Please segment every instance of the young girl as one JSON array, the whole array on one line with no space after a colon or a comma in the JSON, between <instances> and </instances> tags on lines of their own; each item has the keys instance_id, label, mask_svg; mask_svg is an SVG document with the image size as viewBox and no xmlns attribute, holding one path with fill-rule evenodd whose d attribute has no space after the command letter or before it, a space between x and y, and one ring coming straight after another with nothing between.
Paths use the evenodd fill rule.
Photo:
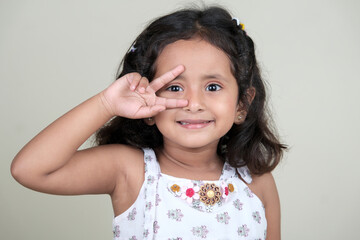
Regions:
<instances>
[{"instance_id":1,"label":"young girl","mask_svg":"<svg viewBox=\"0 0 360 240\"><path fill-rule=\"evenodd\" d=\"M256 61L253 42L244 30L244 26L230 16L224 9L213 7L203 10L182 10L160 18L151 24L139 35L129 52L125 55L118 79L106 89L78 106L55 121L28 143L14 159L11 170L15 179L28 188L47 193L67 195L80 194L107 194L111 196L115 217L113 221L114 239L280 239L280 205L275 183L271 173L280 160L284 146L278 141L268 125L264 104L265 100L265 90ZM83 150L76 150L96 131L98 146Z\"/></svg>"}]
</instances>

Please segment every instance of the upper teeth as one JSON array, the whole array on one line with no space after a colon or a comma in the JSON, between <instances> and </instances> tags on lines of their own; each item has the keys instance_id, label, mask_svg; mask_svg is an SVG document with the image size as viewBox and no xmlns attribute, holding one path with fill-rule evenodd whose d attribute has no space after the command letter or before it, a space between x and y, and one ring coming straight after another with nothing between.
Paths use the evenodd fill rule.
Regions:
<instances>
[{"instance_id":1,"label":"upper teeth","mask_svg":"<svg viewBox=\"0 0 360 240\"><path fill-rule=\"evenodd\" d=\"M178 122L182 125L187 125L192 123L186 122L179 121L181 122ZM203 121L205 122L201 122L193 123L194 124L200 124L204 123L208 123L211 121Z\"/></svg>"}]
</instances>

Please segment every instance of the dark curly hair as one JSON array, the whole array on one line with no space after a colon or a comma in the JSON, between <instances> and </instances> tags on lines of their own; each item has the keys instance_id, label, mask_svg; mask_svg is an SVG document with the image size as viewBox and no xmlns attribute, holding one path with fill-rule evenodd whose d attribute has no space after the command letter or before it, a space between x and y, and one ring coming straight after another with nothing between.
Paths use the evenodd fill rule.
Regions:
<instances>
[{"instance_id":1,"label":"dark curly hair","mask_svg":"<svg viewBox=\"0 0 360 240\"><path fill-rule=\"evenodd\" d=\"M155 61L165 46L178 40L199 37L225 52L230 59L232 71L239 87L238 100L243 103L247 111L247 116L245 122L239 125L234 124L227 134L220 139L217 151L218 155L227 161L234 167L238 167L246 165L253 174L261 174L272 171L280 161L285 145L281 144L270 125L265 103L266 95L264 83L261 77L255 55L253 41L231 16L227 11L219 7L210 7L203 10L195 9L184 9L159 18L152 22L137 38L122 61L118 71L117 78L121 77L128 73L137 72L146 77L151 81L156 73ZM134 120L121 117L115 117L96 133L96 141L98 145L119 143L139 147L160 148L163 144L163 138L156 125L149 126L141 119ZM255 97L250 105L248 91L251 86L257 91Z\"/></svg>"}]
</instances>

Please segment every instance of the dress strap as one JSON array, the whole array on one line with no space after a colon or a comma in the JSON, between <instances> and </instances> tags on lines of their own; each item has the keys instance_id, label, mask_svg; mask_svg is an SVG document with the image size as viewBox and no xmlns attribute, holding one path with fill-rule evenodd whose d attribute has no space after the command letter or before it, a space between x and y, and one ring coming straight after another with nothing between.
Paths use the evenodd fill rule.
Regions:
<instances>
[{"instance_id":1,"label":"dress strap","mask_svg":"<svg viewBox=\"0 0 360 240\"><path fill-rule=\"evenodd\" d=\"M247 166L242 166L244 167L237 168L237 172L239 173L241 177L246 183L250 184L252 181L251 173L250 172Z\"/></svg>"},{"instance_id":2,"label":"dress strap","mask_svg":"<svg viewBox=\"0 0 360 240\"><path fill-rule=\"evenodd\" d=\"M238 168L237 169L233 167L227 162L225 162L223 167L222 174L220 180L225 180L236 176L237 174L238 173L245 182L249 184L253 181L252 180L251 174L247 166L245 166Z\"/></svg>"},{"instance_id":3,"label":"dress strap","mask_svg":"<svg viewBox=\"0 0 360 240\"><path fill-rule=\"evenodd\" d=\"M157 161L157 159L154 150L149 148L145 148L143 149L144 153L145 173L145 176L150 175L159 175L160 173L160 167Z\"/></svg>"},{"instance_id":4,"label":"dress strap","mask_svg":"<svg viewBox=\"0 0 360 240\"><path fill-rule=\"evenodd\" d=\"M146 149L143 149L144 153L145 173L145 196L144 227L144 231L143 235L144 239L153 239L154 231L154 227L157 224L155 220L156 211L157 198L158 180L160 176L160 167L157 161L155 153L152 149Z\"/></svg>"},{"instance_id":5,"label":"dress strap","mask_svg":"<svg viewBox=\"0 0 360 240\"><path fill-rule=\"evenodd\" d=\"M234 168L227 162L225 162L223 167L222 172L220 179L220 180L224 180L229 179L236 176L236 172L235 168Z\"/></svg>"}]
</instances>

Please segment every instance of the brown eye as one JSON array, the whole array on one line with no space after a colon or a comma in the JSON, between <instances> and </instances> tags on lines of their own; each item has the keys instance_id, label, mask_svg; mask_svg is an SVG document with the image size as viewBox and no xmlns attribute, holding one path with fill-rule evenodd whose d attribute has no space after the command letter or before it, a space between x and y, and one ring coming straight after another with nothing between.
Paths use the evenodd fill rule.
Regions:
<instances>
[{"instance_id":1,"label":"brown eye","mask_svg":"<svg viewBox=\"0 0 360 240\"><path fill-rule=\"evenodd\" d=\"M220 85L216 84L209 84L206 88L207 91L217 91L221 90L222 87Z\"/></svg>"},{"instance_id":2,"label":"brown eye","mask_svg":"<svg viewBox=\"0 0 360 240\"><path fill-rule=\"evenodd\" d=\"M168 91L176 92L183 91L183 90L180 86L174 85L171 86L165 89Z\"/></svg>"}]
</instances>

